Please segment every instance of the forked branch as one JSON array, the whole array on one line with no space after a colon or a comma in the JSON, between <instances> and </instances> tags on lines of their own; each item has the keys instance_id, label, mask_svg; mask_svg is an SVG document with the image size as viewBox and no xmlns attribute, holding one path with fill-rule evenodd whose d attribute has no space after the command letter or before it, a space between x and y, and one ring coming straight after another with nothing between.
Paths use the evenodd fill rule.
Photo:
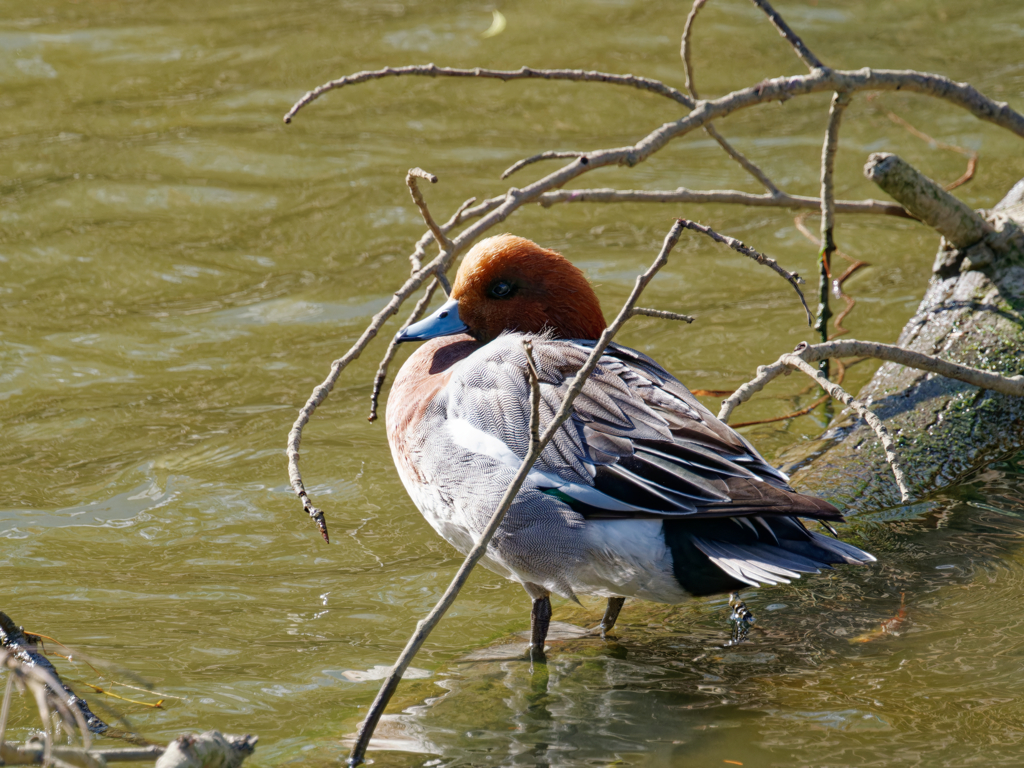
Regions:
<instances>
[{"instance_id":1,"label":"forked branch","mask_svg":"<svg viewBox=\"0 0 1024 768\"><path fill-rule=\"evenodd\" d=\"M946 376L978 387L1016 396L1024 396L1024 375L1008 376L954 363L921 353L886 344L853 340L838 340L815 345L800 343L793 352L781 356L774 364L759 367L756 377L739 388L723 402L717 418L727 423L735 407L749 399L774 379L792 369L798 369L810 376L834 398L855 409L878 435L905 503L911 498L906 476L902 470L895 445L879 417L810 365L825 359L855 356L867 356Z\"/></svg>"},{"instance_id":2,"label":"forked branch","mask_svg":"<svg viewBox=\"0 0 1024 768\"><path fill-rule=\"evenodd\" d=\"M856 400L837 383L829 381L822 371L814 368L799 356L800 345L794 353L780 358L788 367L799 370L809 376L833 398L854 409L866 421L876 434L882 444L886 459L890 466L901 495L901 502L908 503L911 499L908 484L896 446L880 418L863 404Z\"/></svg>"},{"instance_id":3,"label":"forked branch","mask_svg":"<svg viewBox=\"0 0 1024 768\"><path fill-rule=\"evenodd\" d=\"M475 221L449 241L452 245L425 266L419 268L426 243L421 239L412 257L414 272L373 320L346 354L332 364L331 373L314 391L301 410L288 438L289 475L292 487L301 500L305 511L316 521L325 540L327 536L323 513L313 506L303 486L298 464L302 429L317 406L329 394L342 370L359 356L387 320L395 314L406 299L432 277L442 280L456 257L467 249L475 240L528 203L643 200L681 202L718 201L789 207L820 207L820 200L771 193L761 196L729 191L696 192L680 189L670 193L627 190L562 190L571 180L600 168L621 165L632 167L644 161L672 141L738 111L758 105L814 93L900 90L943 99L1024 138L1024 116L1004 104L986 97L970 85L938 75L907 70L835 70L824 67L765 0L755 0L812 71L808 74L768 79L713 100L696 100L658 81L640 77L591 71L523 68L519 70L459 69L422 65L361 72L326 83L303 96L284 117L288 123L301 108L330 90L378 79L403 75L485 78L505 80L540 79L614 83L657 93L692 110L687 114L657 127L632 145L592 151L572 158L571 162L522 188L510 188L505 194L459 211L453 219ZM873 201L836 202L834 209L907 215L901 208ZM796 276L777 268L796 288ZM450 228L440 227L446 236Z\"/></svg>"},{"instance_id":4,"label":"forked branch","mask_svg":"<svg viewBox=\"0 0 1024 768\"><path fill-rule=\"evenodd\" d=\"M858 356L866 356L933 373L961 381L971 385L1013 396L1024 396L1024 375L1011 376L950 362L937 357L883 343L846 339L812 345L800 346L799 357L810 364L822 360ZM784 373L788 367L781 358L773 364L759 367L755 378L741 386L723 402L717 417L726 423L737 406L745 402L776 378Z\"/></svg>"}]
</instances>

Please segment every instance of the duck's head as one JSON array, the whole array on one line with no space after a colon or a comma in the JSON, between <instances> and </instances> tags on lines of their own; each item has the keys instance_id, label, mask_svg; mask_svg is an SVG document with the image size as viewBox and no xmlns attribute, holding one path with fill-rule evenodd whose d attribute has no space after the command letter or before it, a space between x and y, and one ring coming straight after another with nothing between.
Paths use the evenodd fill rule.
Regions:
<instances>
[{"instance_id":1,"label":"duck's head","mask_svg":"<svg viewBox=\"0 0 1024 768\"><path fill-rule=\"evenodd\" d=\"M466 332L482 343L487 343L506 331L533 333L548 331L561 338L596 340L606 326L598 299L582 272L559 253L541 247L526 238L505 234L483 240L472 248L459 268L448 301L430 317L412 325L397 337L399 341L419 341Z\"/></svg>"}]
</instances>

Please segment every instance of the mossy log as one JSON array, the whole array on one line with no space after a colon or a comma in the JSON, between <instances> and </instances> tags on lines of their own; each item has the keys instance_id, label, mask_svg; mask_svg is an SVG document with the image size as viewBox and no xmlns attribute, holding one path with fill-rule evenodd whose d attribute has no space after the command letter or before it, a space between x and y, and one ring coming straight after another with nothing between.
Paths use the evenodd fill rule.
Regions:
<instances>
[{"instance_id":1,"label":"mossy log","mask_svg":"<svg viewBox=\"0 0 1024 768\"><path fill-rule=\"evenodd\" d=\"M1024 179L992 210L975 213L894 155L878 154L870 157L864 173L916 216L943 234L928 288L914 316L907 322L898 339L899 346L952 361L1010 375L1024 372L1024 202ZM897 442L914 499L926 502L929 495L952 484L986 464L1020 450L1024 444L1024 398L992 392L921 371L886 362L857 396L881 417ZM903 516L900 495L875 433L861 420L845 410L819 439L787 451L782 457L783 469L792 473L794 487L827 498L849 514L892 510L892 516Z\"/></svg>"}]
</instances>

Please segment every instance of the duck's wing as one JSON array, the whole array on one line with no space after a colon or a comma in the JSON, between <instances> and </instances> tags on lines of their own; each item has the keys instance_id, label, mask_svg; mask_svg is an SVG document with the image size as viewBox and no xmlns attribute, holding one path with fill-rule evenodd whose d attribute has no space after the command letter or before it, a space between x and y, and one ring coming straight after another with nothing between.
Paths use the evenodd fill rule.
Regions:
<instances>
[{"instance_id":1,"label":"duck's wing","mask_svg":"<svg viewBox=\"0 0 1024 768\"><path fill-rule=\"evenodd\" d=\"M843 520L838 510L823 500L795 493L788 485L786 476L768 464L744 438L713 416L685 387L646 355L614 344L608 348L574 404L573 416L558 431L529 477L533 483L588 518L700 518L794 515L825 520ZM521 334L507 334L485 346L454 368L444 403L448 428L457 445L517 467L527 452L530 392ZM533 339L533 353L541 383L541 425L550 422L573 378L593 348L593 342L557 340L541 337Z\"/></svg>"},{"instance_id":2,"label":"duck's wing","mask_svg":"<svg viewBox=\"0 0 1024 768\"><path fill-rule=\"evenodd\" d=\"M527 479L533 486L588 519L661 518L677 581L691 595L711 594L763 583L775 584L840 563L873 562L872 555L836 539L807 530L797 517L842 521L839 511L825 501L793 492L784 475L769 465L743 437L714 417L682 384L643 354L614 344L606 351L574 404L573 414L556 433ZM527 452L530 392L522 334L508 334L483 347L454 368L442 402L450 437L468 454L481 454L517 470ZM573 379L592 349L594 343L540 338L533 338L533 354L541 381L541 428L551 421Z\"/></svg>"}]
</instances>

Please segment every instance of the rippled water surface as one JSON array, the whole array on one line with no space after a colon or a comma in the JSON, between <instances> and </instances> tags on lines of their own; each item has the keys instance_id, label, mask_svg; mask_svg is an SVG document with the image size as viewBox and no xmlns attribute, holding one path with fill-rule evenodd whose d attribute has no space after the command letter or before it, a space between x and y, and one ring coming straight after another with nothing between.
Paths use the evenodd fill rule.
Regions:
<instances>
[{"instance_id":1,"label":"rippled water surface","mask_svg":"<svg viewBox=\"0 0 1024 768\"><path fill-rule=\"evenodd\" d=\"M623 146L679 114L673 101L603 84L386 80L327 95L285 127L281 115L307 88L341 74L393 64L584 67L648 75L682 86L677 44L688 4L620 1L500 4L509 24L497 37L483 37L495 5L469 2L69 2L0 0L0 607L26 626L124 670L102 672L54 659L104 718L112 701L132 729L157 742L194 728L260 734L252 765L335 764L376 691L373 668L391 664L414 625L445 588L458 562L415 511L393 471L382 424L365 422L380 340L349 370L305 432L303 467L309 490L328 513L333 544L322 543L288 488L282 447L297 408L408 273L407 255L423 227L403 183L406 169L419 164L442 178L426 195L443 218L465 199L506 190L498 175L516 159L544 150ZM616 643L580 639L555 646L546 678L488 648L527 627L529 603L520 587L479 571L416 661L420 676L403 684L372 755L377 765L1020 765L1024 739L1024 635L1018 598L1024 582L1024 467L1018 457L944 493L929 518L859 525L854 532L880 562L747 595L759 622L749 642L730 649L722 598L673 607L627 603ZM699 316L691 328L638 319L620 339L653 355L693 388L729 389L809 335L790 288L766 271L697 237L685 237L644 303ZM917 67L971 82L988 95L1024 108L1024 7L1018 2L819 2L784 4L787 19L830 66ZM695 217L767 251L786 266L811 275L815 254L786 211L715 206L585 204L521 210L504 226L564 252L591 276L610 313L654 254L674 215ZM855 98L844 123L836 189L841 197L879 196L859 171L869 151L894 150L944 182L961 175L965 158L915 137L888 117L890 111L939 139L980 153L979 177L957 193L975 207L992 206L1024 172L1020 140L951 106L902 93ZM872 263L846 284L859 303L846 322L855 337L893 341L923 293L938 237L919 226L893 218L845 216L837 229L842 250ZM713 0L696 24L695 61L702 94L713 95L803 66L754 8L736 0ZM828 94L737 113L719 126L791 193L815 194ZM694 133L634 169L602 169L575 184L656 189L677 187L758 189L706 136ZM821 410L803 418L744 430L768 456L822 429ZM810 401L793 376L738 411L734 421L778 416ZM160 696L115 687L120 694L165 704L157 710L92 694L84 683L130 682L129 672L153 682ZM594 623L601 607L556 604L556 620ZM35 722L27 706L14 714L14 735L23 738ZM873 370L866 363L848 371L854 390ZM518 185L540 176L547 164L522 171Z\"/></svg>"}]
</instances>

